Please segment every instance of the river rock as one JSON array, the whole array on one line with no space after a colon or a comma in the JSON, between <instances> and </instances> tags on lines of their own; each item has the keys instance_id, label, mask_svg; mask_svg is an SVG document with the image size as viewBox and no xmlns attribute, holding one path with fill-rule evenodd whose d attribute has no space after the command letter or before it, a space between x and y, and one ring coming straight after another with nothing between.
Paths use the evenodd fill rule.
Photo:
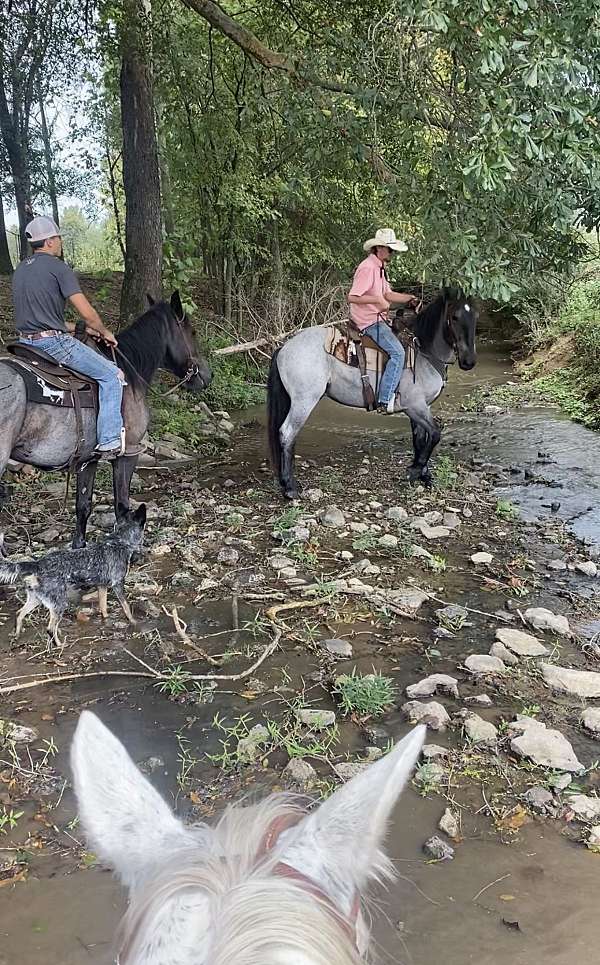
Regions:
<instances>
[{"instance_id":1,"label":"river rock","mask_svg":"<svg viewBox=\"0 0 600 965\"><path fill-rule=\"evenodd\" d=\"M393 521L398 522L402 522L408 520L408 514L406 510L402 507L398 506L393 506L388 508L385 514L386 518Z\"/></svg>"},{"instance_id":2,"label":"river rock","mask_svg":"<svg viewBox=\"0 0 600 965\"><path fill-rule=\"evenodd\" d=\"M286 568L294 566L294 561L288 557L279 555L273 555L269 560L269 566L275 570L280 571Z\"/></svg>"},{"instance_id":3,"label":"river rock","mask_svg":"<svg viewBox=\"0 0 600 965\"><path fill-rule=\"evenodd\" d=\"M0 746L3 740L7 740L15 744L29 744L39 738L39 732L36 728L30 727L9 721L0 719Z\"/></svg>"},{"instance_id":4,"label":"river rock","mask_svg":"<svg viewBox=\"0 0 600 965\"><path fill-rule=\"evenodd\" d=\"M369 524L362 522L350 522L348 527L350 531L356 533L361 534L366 534L369 530Z\"/></svg>"},{"instance_id":5,"label":"river rock","mask_svg":"<svg viewBox=\"0 0 600 965\"><path fill-rule=\"evenodd\" d=\"M258 724L251 728L248 734L239 740L237 748L237 755L240 762L245 763L251 763L255 761L259 755L261 747L270 740L270 733L264 725Z\"/></svg>"},{"instance_id":6,"label":"river rock","mask_svg":"<svg viewBox=\"0 0 600 965\"><path fill-rule=\"evenodd\" d=\"M545 682L552 690L586 698L600 697L600 672L583 671L559 667L555 665L543 663L540 668Z\"/></svg>"},{"instance_id":7,"label":"river rock","mask_svg":"<svg viewBox=\"0 0 600 965\"><path fill-rule=\"evenodd\" d=\"M296 718L303 724L314 730L320 731L335 725L336 721L336 716L334 711L309 708L301 708L296 711Z\"/></svg>"},{"instance_id":8,"label":"river rock","mask_svg":"<svg viewBox=\"0 0 600 965\"><path fill-rule=\"evenodd\" d=\"M388 590L386 596L388 600L401 609L411 614L416 613L420 608L429 598L429 594L417 587L404 586L396 589Z\"/></svg>"},{"instance_id":9,"label":"river rock","mask_svg":"<svg viewBox=\"0 0 600 965\"><path fill-rule=\"evenodd\" d=\"M590 828L588 837L586 841L586 845L588 849L594 852L600 852L600 826L597 825Z\"/></svg>"},{"instance_id":10,"label":"river rock","mask_svg":"<svg viewBox=\"0 0 600 965\"><path fill-rule=\"evenodd\" d=\"M455 852L453 848L445 842L439 836L435 835L427 840L423 846L423 850L429 859L439 861L452 860Z\"/></svg>"},{"instance_id":11,"label":"river rock","mask_svg":"<svg viewBox=\"0 0 600 965\"><path fill-rule=\"evenodd\" d=\"M450 536L450 529L443 526L431 526L426 523L424 523L419 526L419 530L424 537L429 540L435 540L444 538Z\"/></svg>"},{"instance_id":12,"label":"river rock","mask_svg":"<svg viewBox=\"0 0 600 965\"><path fill-rule=\"evenodd\" d=\"M532 635L515 628L500 627L496 631L496 638L508 649L519 656L529 656L533 657L547 655L549 652L548 648Z\"/></svg>"},{"instance_id":13,"label":"river rock","mask_svg":"<svg viewBox=\"0 0 600 965\"><path fill-rule=\"evenodd\" d=\"M554 559L549 561L546 565L548 570L557 571L565 571L567 568L567 564L565 560L559 559Z\"/></svg>"},{"instance_id":14,"label":"river rock","mask_svg":"<svg viewBox=\"0 0 600 965\"><path fill-rule=\"evenodd\" d=\"M492 554L485 552L477 552L471 555L470 560L476 565L481 565L488 564L492 563L493 559Z\"/></svg>"},{"instance_id":15,"label":"river rock","mask_svg":"<svg viewBox=\"0 0 600 965\"><path fill-rule=\"evenodd\" d=\"M567 806L575 815L579 820L590 822L597 822L600 818L600 798L582 794L573 794L568 797L566 801Z\"/></svg>"},{"instance_id":16,"label":"river rock","mask_svg":"<svg viewBox=\"0 0 600 965\"><path fill-rule=\"evenodd\" d=\"M445 692L457 698L459 697L457 682L456 678L441 673L431 675L414 684L407 686L406 691L407 696L412 699L414 698L431 696L438 692Z\"/></svg>"},{"instance_id":17,"label":"river rock","mask_svg":"<svg viewBox=\"0 0 600 965\"><path fill-rule=\"evenodd\" d=\"M464 622L468 615L468 611L462 606L454 604L451 604L444 607L436 609L435 612L436 617L441 621L451 623Z\"/></svg>"},{"instance_id":18,"label":"river rock","mask_svg":"<svg viewBox=\"0 0 600 965\"><path fill-rule=\"evenodd\" d=\"M576 564L575 569L579 572L589 577L597 577L598 573L598 568L595 562L590 560L582 562Z\"/></svg>"},{"instance_id":19,"label":"river rock","mask_svg":"<svg viewBox=\"0 0 600 965\"><path fill-rule=\"evenodd\" d=\"M393 739L389 731L383 726L375 724L368 724L364 726L362 733L371 744L384 749L393 743Z\"/></svg>"},{"instance_id":20,"label":"river rock","mask_svg":"<svg viewBox=\"0 0 600 965\"><path fill-rule=\"evenodd\" d=\"M284 786L294 790L305 791L309 791L317 781L317 773L312 765L300 757L292 757L285 766L281 775Z\"/></svg>"},{"instance_id":21,"label":"river rock","mask_svg":"<svg viewBox=\"0 0 600 965\"><path fill-rule=\"evenodd\" d=\"M432 554L424 548L419 546L418 544L411 544L410 549L410 553L411 557L420 559L424 559L430 561L434 558Z\"/></svg>"},{"instance_id":22,"label":"river rock","mask_svg":"<svg viewBox=\"0 0 600 965\"><path fill-rule=\"evenodd\" d=\"M349 641L342 639L327 639L320 641L320 646L333 656L343 658L350 658L353 654L353 647Z\"/></svg>"},{"instance_id":23,"label":"river rock","mask_svg":"<svg viewBox=\"0 0 600 965\"><path fill-rule=\"evenodd\" d=\"M453 512L445 512L443 518L442 525L451 531L456 529L461 526L461 521L457 515Z\"/></svg>"},{"instance_id":24,"label":"river rock","mask_svg":"<svg viewBox=\"0 0 600 965\"><path fill-rule=\"evenodd\" d=\"M345 516L341 510L336 506L330 506L321 513L319 518L322 525L331 528L343 528L346 524Z\"/></svg>"},{"instance_id":25,"label":"river rock","mask_svg":"<svg viewBox=\"0 0 600 965\"><path fill-rule=\"evenodd\" d=\"M448 807L444 812L438 823L438 827L453 840L459 840L461 836L460 831L459 817L457 813Z\"/></svg>"},{"instance_id":26,"label":"river rock","mask_svg":"<svg viewBox=\"0 0 600 965\"><path fill-rule=\"evenodd\" d=\"M421 703L416 700L412 700L405 703L401 708L403 712L411 722L419 723L425 723L430 728L437 731L444 731L451 720L443 705L436 701L432 701L427 703Z\"/></svg>"},{"instance_id":27,"label":"river rock","mask_svg":"<svg viewBox=\"0 0 600 965\"><path fill-rule=\"evenodd\" d=\"M498 734L497 728L490 722L485 720L478 715L470 712L464 721L464 730L469 740L473 743L492 745L496 743Z\"/></svg>"},{"instance_id":28,"label":"river rock","mask_svg":"<svg viewBox=\"0 0 600 965\"><path fill-rule=\"evenodd\" d=\"M493 705L491 698L486 694L480 694L471 696L465 698L465 703L488 707Z\"/></svg>"},{"instance_id":29,"label":"river rock","mask_svg":"<svg viewBox=\"0 0 600 965\"><path fill-rule=\"evenodd\" d=\"M397 548L399 540L395 535L391 534L385 534L379 538L377 542L380 547L392 549Z\"/></svg>"},{"instance_id":30,"label":"river rock","mask_svg":"<svg viewBox=\"0 0 600 965\"><path fill-rule=\"evenodd\" d=\"M381 571L380 567L376 564L374 564L367 558L365 558L356 563L355 570L365 576L378 576Z\"/></svg>"},{"instance_id":31,"label":"river rock","mask_svg":"<svg viewBox=\"0 0 600 965\"><path fill-rule=\"evenodd\" d=\"M531 810L539 814L550 813L555 810L555 802L552 793L546 788L540 786L536 786L527 790L523 796L523 800Z\"/></svg>"},{"instance_id":32,"label":"river rock","mask_svg":"<svg viewBox=\"0 0 600 965\"><path fill-rule=\"evenodd\" d=\"M217 556L217 562L226 565L235 565L239 560L239 551L229 545L222 547Z\"/></svg>"},{"instance_id":33,"label":"river rock","mask_svg":"<svg viewBox=\"0 0 600 965\"><path fill-rule=\"evenodd\" d=\"M504 644L499 641L495 641L490 648L490 655L498 658L509 666L518 664L519 658L507 648Z\"/></svg>"},{"instance_id":34,"label":"river rock","mask_svg":"<svg viewBox=\"0 0 600 965\"><path fill-rule=\"evenodd\" d=\"M542 767L549 767L559 771L578 772L583 770L583 765L579 762L569 741L558 731L549 729L541 722L529 717L519 715L516 720L509 725L509 733L517 732L519 736L513 737L510 745L513 752L519 756L526 757Z\"/></svg>"},{"instance_id":35,"label":"river rock","mask_svg":"<svg viewBox=\"0 0 600 965\"><path fill-rule=\"evenodd\" d=\"M583 711L580 719L583 726L594 735L600 735L600 707L590 707Z\"/></svg>"},{"instance_id":36,"label":"river rock","mask_svg":"<svg viewBox=\"0 0 600 965\"><path fill-rule=\"evenodd\" d=\"M422 756L427 761L433 761L439 759L444 759L448 757L449 753L449 749L440 745L434 744L425 744L422 749Z\"/></svg>"},{"instance_id":37,"label":"river rock","mask_svg":"<svg viewBox=\"0 0 600 965\"><path fill-rule=\"evenodd\" d=\"M507 669L502 660L491 655L477 654L472 654L466 658L464 665L468 671L474 674L505 674Z\"/></svg>"},{"instance_id":38,"label":"river rock","mask_svg":"<svg viewBox=\"0 0 600 965\"><path fill-rule=\"evenodd\" d=\"M360 761L358 762L341 762L337 764L333 764L333 768L338 777L345 782L350 780L362 773L369 767L370 761Z\"/></svg>"},{"instance_id":39,"label":"river rock","mask_svg":"<svg viewBox=\"0 0 600 965\"><path fill-rule=\"evenodd\" d=\"M544 631L548 630L560 636L564 636L569 637L571 633L568 619L564 616L555 614L546 608L538 607L525 610L524 617L527 622L536 629Z\"/></svg>"},{"instance_id":40,"label":"river rock","mask_svg":"<svg viewBox=\"0 0 600 965\"><path fill-rule=\"evenodd\" d=\"M306 498L313 503L317 503L324 498L324 494L322 490L318 488L313 488L306 491Z\"/></svg>"}]
</instances>

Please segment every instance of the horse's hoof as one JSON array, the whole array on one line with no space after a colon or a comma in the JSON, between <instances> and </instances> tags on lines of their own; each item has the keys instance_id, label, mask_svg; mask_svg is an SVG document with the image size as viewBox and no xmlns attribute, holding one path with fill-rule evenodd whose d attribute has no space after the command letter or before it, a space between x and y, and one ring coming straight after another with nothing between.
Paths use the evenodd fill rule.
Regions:
<instances>
[{"instance_id":1,"label":"horse's hoof","mask_svg":"<svg viewBox=\"0 0 600 965\"><path fill-rule=\"evenodd\" d=\"M420 468L415 468L411 467L408 471L408 480L410 484L417 484L421 482L421 472Z\"/></svg>"},{"instance_id":2,"label":"horse's hoof","mask_svg":"<svg viewBox=\"0 0 600 965\"><path fill-rule=\"evenodd\" d=\"M74 538L71 545L71 549L82 549L86 547L86 540L79 538Z\"/></svg>"},{"instance_id":3,"label":"horse's hoof","mask_svg":"<svg viewBox=\"0 0 600 965\"><path fill-rule=\"evenodd\" d=\"M297 488L289 488L284 490L284 497L289 500L295 500L299 498L299 492Z\"/></svg>"},{"instance_id":4,"label":"horse's hoof","mask_svg":"<svg viewBox=\"0 0 600 965\"><path fill-rule=\"evenodd\" d=\"M432 488L433 484L433 478L431 473L427 472L420 477L420 481L424 487L428 489Z\"/></svg>"}]
</instances>

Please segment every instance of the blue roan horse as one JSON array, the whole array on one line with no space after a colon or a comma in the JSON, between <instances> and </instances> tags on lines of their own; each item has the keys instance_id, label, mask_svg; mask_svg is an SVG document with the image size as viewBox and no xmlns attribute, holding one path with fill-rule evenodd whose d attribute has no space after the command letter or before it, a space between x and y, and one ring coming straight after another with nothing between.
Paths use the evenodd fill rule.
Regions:
<instances>
[{"instance_id":1,"label":"blue roan horse","mask_svg":"<svg viewBox=\"0 0 600 965\"><path fill-rule=\"evenodd\" d=\"M364 406L360 371L336 359L324 349L328 331L323 327L313 327L301 331L282 346L272 357L268 386L268 402L269 439L273 465L285 496L291 499L297 498L298 490L294 472L295 439L319 400L326 396L344 405L360 408ZM474 306L460 290L444 289L438 298L417 317L412 329L420 344L414 372L408 369L403 371L395 403L395 411L405 413L411 421L415 457L409 471L410 480L431 484L429 459L440 438L440 430L429 408L443 390L447 365L455 353L461 370L471 370L476 362L475 335L478 314Z\"/></svg>"}]
</instances>

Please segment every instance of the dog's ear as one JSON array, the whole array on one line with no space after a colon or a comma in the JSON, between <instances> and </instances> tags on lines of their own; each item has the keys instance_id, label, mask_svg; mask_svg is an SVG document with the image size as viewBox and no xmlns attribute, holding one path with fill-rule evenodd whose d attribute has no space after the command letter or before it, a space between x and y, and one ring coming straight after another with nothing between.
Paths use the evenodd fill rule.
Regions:
<instances>
[{"instance_id":1,"label":"dog's ear","mask_svg":"<svg viewBox=\"0 0 600 965\"><path fill-rule=\"evenodd\" d=\"M147 515L146 504L142 503L138 507L133 514L133 519L142 527L146 525Z\"/></svg>"}]
</instances>

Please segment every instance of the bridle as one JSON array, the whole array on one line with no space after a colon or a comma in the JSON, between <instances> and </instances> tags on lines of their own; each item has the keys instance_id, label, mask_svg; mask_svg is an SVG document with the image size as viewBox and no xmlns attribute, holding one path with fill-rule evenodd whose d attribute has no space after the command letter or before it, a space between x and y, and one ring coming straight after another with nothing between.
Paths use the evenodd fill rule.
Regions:
<instances>
[{"instance_id":1,"label":"bridle","mask_svg":"<svg viewBox=\"0 0 600 965\"><path fill-rule=\"evenodd\" d=\"M294 881L301 887L303 891L311 895L324 905L348 937L358 952L357 929L357 923L361 905L359 894L355 893L349 917L344 916L331 898L316 881L296 868L280 860L272 869L272 874ZM257 864L267 857L277 844L282 833L300 823L306 816L306 811L297 811L282 815L274 819L269 826L257 853Z\"/></svg>"},{"instance_id":2,"label":"bridle","mask_svg":"<svg viewBox=\"0 0 600 965\"><path fill-rule=\"evenodd\" d=\"M200 375L200 365L189 350L186 361L187 367L186 372L182 379L174 386L167 391L161 392L150 385L135 368L124 353L117 346L110 346L113 359L116 365L116 355L119 355L133 371L138 379L145 385L148 390L160 398L165 398L175 393L179 388L187 383L193 378ZM186 319L185 314L181 318L173 311L174 317L182 336L182 338L187 348L187 343L183 326Z\"/></svg>"}]
</instances>

